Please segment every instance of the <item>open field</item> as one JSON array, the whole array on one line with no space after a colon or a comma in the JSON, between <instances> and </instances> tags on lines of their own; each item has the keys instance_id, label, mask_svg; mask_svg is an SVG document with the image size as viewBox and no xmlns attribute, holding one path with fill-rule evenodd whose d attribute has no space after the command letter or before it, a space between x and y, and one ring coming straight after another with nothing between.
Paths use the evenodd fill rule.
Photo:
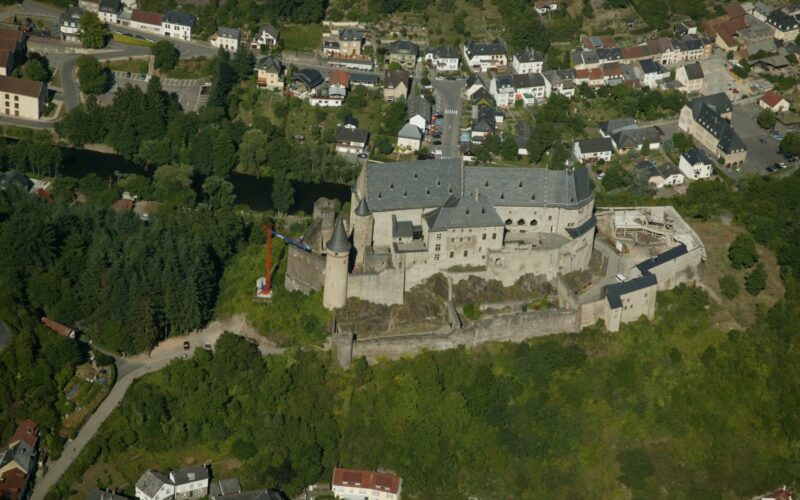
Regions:
<instances>
[{"instance_id":1,"label":"open field","mask_svg":"<svg viewBox=\"0 0 800 500\"><path fill-rule=\"evenodd\" d=\"M148 61L145 59L137 59L129 58L128 60L109 61L105 64L110 70L115 71L132 72L130 73L146 74L148 71Z\"/></svg>"},{"instance_id":2,"label":"open field","mask_svg":"<svg viewBox=\"0 0 800 500\"><path fill-rule=\"evenodd\" d=\"M179 60L176 66L171 70L164 72L157 72L160 76L165 78L186 79L193 79L211 76L212 70L210 60L200 56L200 58Z\"/></svg>"},{"instance_id":3,"label":"open field","mask_svg":"<svg viewBox=\"0 0 800 500\"><path fill-rule=\"evenodd\" d=\"M322 31L322 24L303 25L299 24L297 25L286 25L282 27L280 35L284 45L285 50L298 51L312 51L321 49Z\"/></svg>"},{"instance_id":4,"label":"open field","mask_svg":"<svg viewBox=\"0 0 800 500\"><path fill-rule=\"evenodd\" d=\"M706 247L707 255L703 280L706 286L715 292L722 300L722 309L728 313L741 327L746 327L755 323L759 308L771 306L779 300L783 298L785 290L779 276L779 272L776 260L771 251L762 246L758 245L759 261L764 263L768 277L766 289L754 298L744 290L744 278L751 270L736 270L731 267L727 252L730 244L743 229L734 225L725 225L717 222L692 222L692 227L698 234ZM719 279L725 274L729 274L735 277L741 288L739 295L732 300L728 300L720 295Z\"/></svg>"}]
</instances>

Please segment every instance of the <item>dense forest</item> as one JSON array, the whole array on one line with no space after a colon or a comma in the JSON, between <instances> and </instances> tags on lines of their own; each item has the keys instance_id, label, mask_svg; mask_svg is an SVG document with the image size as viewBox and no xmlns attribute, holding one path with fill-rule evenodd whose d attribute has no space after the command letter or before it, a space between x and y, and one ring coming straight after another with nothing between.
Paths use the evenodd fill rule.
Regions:
<instances>
[{"instance_id":1,"label":"dense forest","mask_svg":"<svg viewBox=\"0 0 800 500\"><path fill-rule=\"evenodd\" d=\"M553 336L519 344L501 344L470 351L459 349L370 366L358 359L347 373L337 370L328 354L299 351L262 359L252 346L232 335L223 336L214 353L202 352L138 383L51 496L63 495L93 462L119 464L138 450L172 450L170 463L147 463L164 469L178 465L175 450L202 445L243 462L237 473L247 485L277 487L292 495L308 484L327 478L334 464L368 468L385 467L405 476L404 491L421 498L508 497L648 497L697 498L744 497L800 478L800 416L800 372L792 369L800 353L797 329L800 319L798 243L800 238L800 174L781 179L748 178L736 192L722 181L693 183L675 205L689 218L712 220L728 209L756 240L777 253L787 296L770 309L763 309L756 324L743 331L721 331L709 321L718 306L701 289L682 287L660 294L655 321L638 320L611 336L599 324L574 335ZM125 478L131 485L141 471L132 471Z\"/></svg>"},{"instance_id":2,"label":"dense forest","mask_svg":"<svg viewBox=\"0 0 800 500\"><path fill-rule=\"evenodd\" d=\"M0 310L27 309L41 311L57 320L80 327L102 345L114 350L128 353L146 350L167 335L186 332L202 325L210 318L216 298L217 286L225 264L249 233L249 225L238 215L229 210L209 210L188 211L165 204L149 224L144 224L131 212L119 214L93 203L70 206L63 202L48 204L30 195L9 191L0 192Z\"/></svg>"}]
</instances>

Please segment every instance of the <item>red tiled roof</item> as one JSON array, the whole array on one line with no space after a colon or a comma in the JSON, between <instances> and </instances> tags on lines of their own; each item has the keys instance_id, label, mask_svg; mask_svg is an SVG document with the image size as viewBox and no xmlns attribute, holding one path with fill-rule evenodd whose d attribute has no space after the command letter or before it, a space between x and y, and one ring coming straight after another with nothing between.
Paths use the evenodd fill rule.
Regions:
<instances>
[{"instance_id":1,"label":"red tiled roof","mask_svg":"<svg viewBox=\"0 0 800 500\"><path fill-rule=\"evenodd\" d=\"M399 492L402 478L391 474L374 471L340 468L336 467L334 471L332 483L336 486L344 486L365 488L385 492L396 494Z\"/></svg>"},{"instance_id":2,"label":"red tiled roof","mask_svg":"<svg viewBox=\"0 0 800 500\"><path fill-rule=\"evenodd\" d=\"M50 194L49 192L42 188L37 188L35 192L36 195L41 199L49 203L54 203L54 199Z\"/></svg>"},{"instance_id":3,"label":"red tiled roof","mask_svg":"<svg viewBox=\"0 0 800 500\"><path fill-rule=\"evenodd\" d=\"M0 37L13 39L17 41L22 41L24 36L24 32L19 30L6 28L0 28Z\"/></svg>"},{"instance_id":4,"label":"red tiled roof","mask_svg":"<svg viewBox=\"0 0 800 500\"><path fill-rule=\"evenodd\" d=\"M784 100L782 96L770 90L762 96L761 101L763 102L772 108L779 104L780 102Z\"/></svg>"},{"instance_id":5,"label":"red tiled roof","mask_svg":"<svg viewBox=\"0 0 800 500\"><path fill-rule=\"evenodd\" d=\"M13 469L1 475L3 481L0 481L0 498L10 500L17 500L21 498L21 494L27 482L27 475L18 469Z\"/></svg>"},{"instance_id":6,"label":"red tiled roof","mask_svg":"<svg viewBox=\"0 0 800 500\"><path fill-rule=\"evenodd\" d=\"M118 199L112 206L113 209L117 211L131 210L133 207L133 201L129 199Z\"/></svg>"},{"instance_id":7,"label":"red tiled roof","mask_svg":"<svg viewBox=\"0 0 800 500\"><path fill-rule=\"evenodd\" d=\"M589 76L589 70L587 69L579 69L577 70L576 71L576 79L587 79Z\"/></svg>"},{"instance_id":8,"label":"red tiled roof","mask_svg":"<svg viewBox=\"0 0 800 500\"><path fill-rule=\"evenodd\" d=\"M329 83L332 85L338 84L347 87L349 86L349 80L350 76L348 72L340 69L334 69L329 74Z\"/></svg>"},{"instance_id":9,"label":"red tiled roof","mask_svg":"<svg viewBox=\"0 0 800 500\"><path fill-rule=\"evenodd\" d=\"M46 317L42 317L41 322L56 333L61 336L67 337L75 330L56 321L51 320Z\"/></svg>"},{"instance_id":10,"label":"red tiled roof","mask_svg":"<svg viewBox=\"0 0 800 500\"><path fill-rule=\"evenodd\" d=\"M134 9L131 15L131 19L134 21L147 24L156 25L160 26L162 22L162 14L154 12L144 11L145 10Z\"/></svg>"},{"instance_id":11,"label":"red tiled roof","mask_svg":"<svg viewBox=\"0 0 800 500\"><path fill-rule=\"evenodd\" d=\"M635 46L622 48L622 58L625 60L632 60L645 58L650 55L647 45L639 45Z\"/></svg>"},{"instance_id":12,"label":"red tiled roof","mask_svg":"<svg viewBox=\"0 0 800 500\"><path fill-rule=\"evenodd\" d=\"M603 79L604 73L602 69L600 68L593 68L589 70L589 79L592 80L598 80Z\"/></svg>"},{"instance_id":13,"label":"red tiled roof","mask_svg":"<svg viewBox=\"0 0 800 500\"><path fill-rule=\"evenodd\" d=\"M9 93L22 95L30 97L40 97L44 83L8 76L4 76L0 75L0 90Z\"/></svg>"},{"instance_id":14,"label":"red tiled roof","mask_svg":"<svg viewBox=\"0 0 800 500\"><path fill-rule=\"evenodd\" d=\"M30 418L19 423L17 428L9 443L12 444L19 441L23 441L32 447L34 447L38 438L37 433L38 425Z\"/></svg>"}]
</instances>

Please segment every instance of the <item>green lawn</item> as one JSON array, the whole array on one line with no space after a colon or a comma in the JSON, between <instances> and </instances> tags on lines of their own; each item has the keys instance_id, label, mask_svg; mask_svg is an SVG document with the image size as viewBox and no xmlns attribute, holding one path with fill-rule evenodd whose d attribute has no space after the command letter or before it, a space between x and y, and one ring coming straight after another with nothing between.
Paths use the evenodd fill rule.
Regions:
<instances>
[{"instance_id":1,"label":"green lawn","mask_svg":"<svg viewBox=\"0 0 800 500\"><path fill-rule=\"evenodd\" d=\"M307 296L299 292L289 292L283 287L286 265L286 245L281 240L273 239L273 256L278 265L273 278L274 297L270 303L255 302L256 280L264 275L264 244L251 245L240 252L231 262L226 269L220 284L220 291L215 311L216 317L226 317L236 314L245 314L249 323L265 336L283 345L321 344L329 329L331 317L329 312L322 307L322 295L320 291Z\"/></svg>"},{"instance_id":2,"label":"green lawn","mask_svg":"<svg viewBox=\"0 0 800 500\"><path fill-rule=\"evenodd\" d=\"M212 70L210 60L203 57L191 59L179 60L176 66L171 70L164 72L158 72L160 76L168 78L185 79L193 79L211 76Z\"/></svg>"},{"instance_id":3,"label":"green lawn","mask_svg":"<svg viewBox=\"0 0 800 500\"><path fill-rule=\"evenodd\" d=\"M148 73L148 61L145 59L136 59L130 58L126 60L110 61L106 62L106 65L110 70L144 74Z\"/></svg>"},{"instance_id":4,"label":"green lawn","mask_svg":"<svg viewBox=\"0 0 800 500\"><path fill-rule=\"evenodd\" d=\"M280 35L283 41L285 50L296 51L311 51L321 49L322 29L321 24L315 24L305 25L299 24L297 25L288 25L282 27Z\"/></svg>"},{"instance_id":5,"label":"green lawn","mask_svg":"<svg viewBox=\"0 0 800 500\"><path fill-rule=\"evenodd\" d=\"M136 38L119 34L114 32L112 35L113 40L118 41L116 42L132 45L146 47L151 47L154 43L147 40L143 40Z\"/></svg>"}]
</instances>

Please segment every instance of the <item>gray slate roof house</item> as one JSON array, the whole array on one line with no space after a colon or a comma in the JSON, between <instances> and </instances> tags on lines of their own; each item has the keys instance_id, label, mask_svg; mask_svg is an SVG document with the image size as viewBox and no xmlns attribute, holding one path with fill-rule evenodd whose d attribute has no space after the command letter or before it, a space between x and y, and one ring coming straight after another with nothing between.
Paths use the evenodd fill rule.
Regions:
<instances>
[{"instance_id":1,"label":"gray slate roof house","mask_svg":"<svg viewBox=\"0 0 800 500\"><path fill-rule=\"evenodd\" d=\"M384 75L384 86L391 89L396 88L400 83L404 83L408 88L410 76L408 72L404 70L387 70Z\"/></svg>"},{"instance_id":2,"label":"gray slate roof house","mask_svg":"<svg viewBox=\"0 0 800 500\"><path fill-rule=\"evenodd\" d=\"M493 133L496 128L496 117L494 107L480 105L482 106L478 106L477 117L473 120L472 129L474 132L489 133Z\"/></svg>"},{"instance_id":3,"label":"gray slate roof house","mask_svg":"<svg viewBox=\"0 0 800 500\"><path fill-rule=\"evenodd\" d=\"M608 137L622 130L628 130L638 128L635 118L626 117L625 118L613 119L600 123L599 130L604 137Z\"/></svg>"},{"instance_id":4,"label":"gray slate roof house","mask_svg":"<svg viewBox=\"0 0 800 500\"><path fill-rule=\"evenodd\" d=\"M208 468L204 466L193 466L173 471L170 473L170 477L175 485L177 486L197 481L210 479L210 474Z\"/></svg>"},{"instance_id":5,"label":"gray slate roof house","mask_svg":"<svg viewBox=\"0 0 800 500\"><path fill-rule=\"evenodd\" d=\"M700 164L707 165L712 165L712 162L702 150L698 148L693 148L684 152L682 155L690 165L696 165Z\"/></svg>"},{"instance_id":6,"label":"gray slate roof house","mask_svg":"<svg viewBox=\"0 0 800 500\"><path fill-rule=\"evenodd\" d=\"M685 69L688 80L692 80L703 79L704 75L701 64L698 61L685 65L684 69Z\"/></svg>"},{"instance_id":7,"label":"gray slate roof house","mask_svg":"<svg viewBox=\"0 0 800 500\"><path fill-rule=\"evenodd\" d=\"M351 85L370 85L375 86L380 83L380 79L378 75L372 74L355 73L351 73L350 78Z\"/></svg>"},{"instance_id":8,"label":"gray slate roof house","mask_svg":"<svg viewBox=\"0 0 800 500\"><path fill-rule=\"evenodd\" d=\"M321 85L324 81L324 79L318 70L311 68L303 68L303 69L296 70L292 76L292 80L300 82L309 90Z\"/></svg>"},{"instance_id":9,"label":"gray slate roof house","mask_svg":"<svg viewBox=\"0 0 800 500\"><path fill-rule=\"evenodd\" d=\"M235 477L212 481L210 484L210 489L209 493L211 498L214 498L218 496L229 496L241 493L241 485L239 479Z\"/></svg>"},{"instance_id":10,"label":"gray slate roof house","mask_svg":"<svg viewBox=\"0 0 800 500\"><path fill-rule=\"evenodd\" d=\"M274 73L281 74L282 70L282 65L280 60L273 57L267 56L258 60L257 69L265 71L270 73Z\"/></svg>"},{"instance_id":11,"label":"gray slate roof house","mask_svg":"<svg viewBox=\"0 0 800 500\"><path fill-rule=\"evenodd\" d=\"M339 31L339 36L340 40L347 41L359 41L364 38L364 34L360 31L356 29L352 28L345 28Z\"/></svg>"},{"instance_id":12,"label":"gray slate roof house","mask_svg":"<svg viewBox=\"0 0 800 500\"><path fill-rule=\"evenodd\" d=\"M635 167L635 171L644 172L648 178L654 177L661 176L661 173L659 169L656 164L651 161L647 160L642 160L637 163Z\"/></svg>"},{"instance_id":13,"label":"gray slate roof house","mask_svg":"<svg viewBox=\"0 0 800 500\"><path fill-rule=\"evenodd\" d=\"M389 53L403 55L411 55L418 56L419 52L419 46L416 44L407 40L399 40L389 43L387 46Z\"/></svg>"},{"instance_id":14,"label":"gray slate roof house","mask_svg":"<svg viewBox=\"0 0 800 500\"><path fill-rule=\"evenodd\" d=\"M505 46L497 38L494 41L486 43L480 43L470 39L465 45L465 51L468 57L471 58L475 56L490 56L494 55L497 56L506 54Z\"/></svg>"},{"instance_id":15,"label":"gray slate roof house","mask_svg":"<svg viewBox=\"0 0 800 500\"><path fill-rule=\"evenodd\" d=\"M155 496L158 491L166 484L172 484L169 478L160 473L160 472L148 469L139 479L136 483L136 488L140 490L149 496Z\"/></svg>"},{"instance_id":16,"label":"gray slate roof house","mask_svg":"<svg viewBox=\"0 0 800 500\"><path fill-rule=\"evenodd\" d=\"M121 11L122 7L120 0L100 0L98 8L100 12L108 13L117 14Z\"/></svg>"},{"instance_id":17,"label":"gray slate roof house","mask_svg":"<svg viewBox=\"0 0 800 500\"><path fill-rule=\"evenodd\" d=\"M643 128L624 129L616 132L611 136L617 149L621 149L625 150L629 149L638 148L646 144L650 145L661 143L661 135L655 127L647 127Z\"/></svg>"},{"instance_id":18,"label":"gray slate roof house","mask_svg":"<svg viewBox=\"0 0 800 500\"><path fill-rule=\"evenodd\" d=\"M225 38L235 40L239 40L241 37L241 30L237 28L231 28L227 27L219 26L217 32L218 36L221 38Z\"/></svg>"},{"instance_id":19,"label":"gray slate roof house","mask_svg":"<svg viewBox=\"0 0 800 500\"><path fill-rule=\"evenodd\" d=\"M10 462L15 461L22 469L25 474L29 474L32 470L35 463L36 451L31 445L23 440L21 440L13 446L6 449L0 456L0 469Z\"/></svg>"},{"instance_id":20,"label":"gray slate roof house","mask_svg":"<svg viewBox=\"0 0 800 500\"><path fill-rule=\"evenodd\" d=\"M277 39L279 35L279 30L274 26L270 24L266 24L261 27L261 31L266 33L270 35L272 38Z\"/></svg>"},{"instance_id":21,"label":"gray slate roof house","mask_svg":"<svg viewBox=\"0 0 800 500\"><path fill-rule=\"evenodd\" d=\"M484 103L492 107L496 107L496 101L489 91L482 87L472 94L470 101L472 105L478 104L482 101L486 101Z\"/></svg>"},{"instance_id":22,"label":"gray slate roof house","mask_svg":"<svg viewBox=\"0 0 800 500\"><path fill-rule=\"evenodd\" d=\"M427 125L428 123L429 125L432 114L432 107L429 101L423 97L418 95L409 99L407 105L407 118L410 119L418 115L422 117Z\"/></svg>"},{"instance_id":23,"label":"gray slate roof house","mask_svg":"<svg viewBox=\"0 0 800 500\"><path fill-rule=\"evenodd\" d=\"M545 81L543 75L539 73L526 73L524 74L516 74L512 75L512 82L514 87L519 90L520 89L538 87L545 87Z\"/></svg>"},{"instance_id":24,"label":"gray slate roof house","mask_svg":"<svg viewBox=\"0 0 800 500\"><path fill-rule=\"evenodd\" d=\"M779 9L775 9L767 16L766 21L771 25L781 31L789 31L798 28L798 21L795 17L790 15Z\"/></svg>"},{"instance_id":25,"label":"gray slate roof house","mask_svg":"<svg viewBox=\"0 0 800 500\"><path fill-rule=\"evenodd\" d=\"M531 48L526 48L514 54L516 58L520 63L540 62L544 60L542 54L535 49Z\"/></svg>"},{"instance_id":26,"label":"gray slate roof house","mask_svg":"<svg viewBox=\"0 0 800 500\"><path fill-rule=\"evenodd\" d=\"M521 121L516 124L515 131L515 141L519 150L527 150L529 139L530 141L531 133L530 125L527 122Z\"/></svg>"},{"instance_id":27,"label":"gray slate roof house","mask_svg":"<svg viewBox=\"0 0 800 500\"><path fill-rule=\"evenodd\" d=\"M588 139L583 139L578 141L580 149L582 154L590 153L613 152L613 144L611 138L590 138Z\"/></svg>"},{"instance_id":28,"label":"gray slate roof house","mask_svg":"<svg viewBox=\"0 0 800 500\"><path fill-rule=\"evenodd\" d=\"M429 48L427 52L434 54L438 58L448 59L459 58L459 53L456 47L450 46L441 46L439 47L435 47Z\"/></svg>"},{"instance_id":29,"label":"gray slate roof house","mask_svg":"<svg viewBox=\"0 0 800 500\"><path fill-rule=\"evenodd\" d=\"M87 500L129 500L130 497L115 493L110 491L102 490L96 488L92 488L89 492L87 496Z\"/></svg>"},{"instance_id":30,"label":"gray slate roof house","mask_svg":"<svg viewBox=\"0 0 800 500\"><path fill-rule=\"evenodd\" d=\"M398 137L401 138L420 140L422 136L422 133L419 128L414 125L410 123L406 123L400 130L398 133Z\"/></svg>"},{"instance_id":31,"label":"gray slate roof house","mask_svg":"<svg viewBox=\"0 0 800 500\"><path fill-rule=\"evenodd\" d=\"M335 137L336 142L359 143L367 144L369 136L369 132L363 129L344 127L339 127L336 132Z\"/></svg>"},{"instance_id":32,"label":"gray slate roof house","mask_svg":"<svg viewBox=\"0 0 800 500\"><path fill-rule=\"evenodd\" d=\"M193 28L195 26L197 19L194 15L188 13L175 11L167 11L164 15L163 22L165 23L174 24L191 27Z\"/></svg>"},{"instance_id":33,"label":"gray slate roof house","mask_svg":"<svg viewBox=\"0 0 800 500\"><path fill-rule=\"evenodd\" d=\"M30 178L22 174L15 170L11 170L0 174L0 190L4 190L10 188L22 189L27 192L31 190L33 186L33 183Z\"/></svg>"}]
</instances>

